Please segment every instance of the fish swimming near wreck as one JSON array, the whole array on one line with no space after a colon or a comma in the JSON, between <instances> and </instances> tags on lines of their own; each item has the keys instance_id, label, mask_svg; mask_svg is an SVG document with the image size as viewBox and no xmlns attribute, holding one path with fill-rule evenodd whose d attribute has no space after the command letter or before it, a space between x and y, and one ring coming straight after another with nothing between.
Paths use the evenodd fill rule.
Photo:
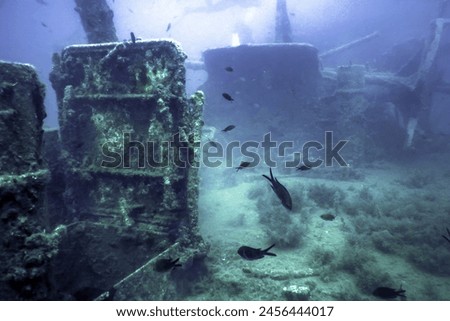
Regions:
<instances>
[{"instance_id":1,"label":"fish swimming near wreck","mask_svg":"<svg viewBox=\"0 0 450 321\"><path fill-rule=\"evenodd\" d=\"M246 246L242 246L239 248L237 253L243 258L246 260L255 260L264 258L264 256L275 256L277 255L268 251L273 248L276 245L274 244L264 250L254 248Z\"/></svg>"},{"instance_id":2,"label":"fish swimming near wreck","mask_svg":"<svg viewBox=\"0 0 450 321\"><path fill-rule=\"evenodd\" d=\"M218 142L214 141L210 139L207 140L209 141L205 144L207 144L216 148L219 148L219 146Z\"/></svg>"},{"instance_id":3,"label":"fish swimming near wreck","mask_svg":"<svg viewBox=\"0 0 450 321\"><path fill-rule=\"evenodd\" d=\"M164 258L156 261L154 267L154 271L159 272L166 272L172 270L177 267L181 267L182 265L178 263L178 262L180 258L173 260L171 258L165 259Z\"/></svg>"},{"instance_id":4,"label":"fish swimming near wreck","mask_svg":"<svg viewBox=\"0 0 450 321\"><path fill-rule=\"evenodd\" d=\"M224 69L228 72L232 72L235 70L230 66L229 66Z\"/></svg>"},{"instance_id":5,"label":"fish swimming near wreck","mask_svg":"<svg viewBox=\"0 0 450 321\"><path fill-rule=\"evenodd\" d=\"M236 171L238 171L249 166L251 163L252 162L244 161L243 162L242 161L238 167L236 167Z\"/></svg>"},{"instance_id":6,"label":"fish swimming near wreck","mask_svg":"<svg viewBox=\"0 0 450 321\"><path fill-rule=\"evenodd\" d=\"M228 126L221 131L223 132L228 132L232 130L237 126L234 125L230 125Z\"/></svg>"},{"instance_id":7,"label":"fish swimming near wreck","mask_svg":"<svg viewBox=\"0 0 450 321\"><path fill-rule=\"evenodd\" d=\"M273 177L272 170L270 167L270 178L265 175L261 175L270 181L272 189L280 200L283 206L288 209L292 211L292 200L290 194L286 188L286 187L281 184L277 179Z\"/></svg>"},{"instance_id":8,"label":"fish swimming near wreck","mask_svg":"<svg viewBox=\"0 0 450 321\"><path fill-rule=\"evenodd\" d=\"M323 214L319 216L324 220L329 221L333 221L336 217L336 216L330 213L326 213L328 214Z\"/></svg>"},{"instance_id":9,"label":"fish swimming near wreck","mask_svg":"<svg viewBox=\"0 0 450 321\"><path fill-rule=\"evenodd\" d=\"M230 101L234 101L235 100L231 97L232 96L227 93L223 93L222 95L226 100Z\"/></svg>"},{"instance_id":10,"label":"fish swimming near wreck","mask_svg":"<svg viewBox=\"0 0 450 321\"><path fill-rule=\"evenodd\" d=\"M406 295L403 293L407 292L401 288L398 290L392 288L386 287L378 287L373 291L373 295L383 299L394 299L398 297L406 298Z\"/></svg>"}]
</instances>

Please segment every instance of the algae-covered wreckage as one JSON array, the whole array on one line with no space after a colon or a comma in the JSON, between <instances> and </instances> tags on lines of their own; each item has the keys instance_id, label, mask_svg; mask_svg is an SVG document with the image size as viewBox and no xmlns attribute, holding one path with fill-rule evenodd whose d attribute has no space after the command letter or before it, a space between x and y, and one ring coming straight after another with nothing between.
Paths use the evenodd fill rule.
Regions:
<instances>
[{"instance_id":1,"label":"algae-covered wreckage","mask_svg":"<svg viewBox=\"0 0 450 321\"><path fill-rule=\"evenodd\" d=\"M49 176L49 172L44 164L41 151L42 139L42 126L45 115L43 102L44 92L44 87L39 81L33 67L29 65L0 62L0 215L0 233L1 237L0 254L2 265L2 273L0 285L0 299L44 299L50 296L51 290L48 285L50 259L54 257L58 249L58 235L45 232L46 221L45 198L45 188Z\"/></svg>"},{"instance_id":2,"label":"algae-covered wreckage","mask_svg":"<svg viewBox=\"0 0 450 321\"><path fill-rule=\"evenodd\" d=\"M185 98L183 62L186 56L173 41L118 43L69 47L65 49L60 58L55 58L56 63L51 76L58 97L60 108L60 127L62 158L65 168L65 184L64 203L68 205L69 216L78 218L82 223L73 225L61 245L76 250L82 248L87 261L92 260L102 276L108 270L108 278L91 279L81 276L80 280L67 279L67 270L63 266L67 264L80 267L74 270L77 276L86 263L75 255L69 261L66 256L57 257L55 273L68 282L58 281L59 285L105 289L115 286L117 298L162 299L176 299L178 294L175 290L161 281L165 277L155 276L150 262L161 254L181 258L186 273L195 262L206 254L206 248L199 235L197 227L198 169L191 166L179 166L171 161L161 166L150 166L143 149L133 150L138 142L143 145L148 142L156 143L152 152L162 160L168 158L169 147L162 143L173 141L173 136L180 135L179 147L188 148L190 157L195 157L194 142L200 140L203 94L199 91L189 99ZM118 164L103 164L106 149L123 157ZM141 268L139 273L118 283L121 278L133 272L149 260L149 269ZM74 240L71 235L83 234L83 239ZM113 256L106 248L112 247L116 249ZM106 247L104 252L99 250L101 244ZM142 291L136 288L144 284ZM148 280L143 283L143 274ZM98 257L103 252L105 257Z\"/></svg>"},{"instance_id":3,"label":"algae-covered wreckage","mask_svg":"<svg viewBox=\"0 0 450 321\"><path fill-rule=\"evenodd\" d=\"M194 141L200 141L203 95L200 91L189 98L185 96L183 63L186 56L175 42L167 41L141 42L137 43L111 43L68 47L59 55L54 55L54 67L51 77L58 98L60 121L59 137L56 131L43 132L41 128L43 115L42 96L43 90L31 67L2 63L2 67L11 69L10 78L2 78L2 118L9 120L2 129L6 134L17 136L1 142L12 147L2 149L2 159L17 157L15 162L1 162L18 168L2 168L2 226L4 239L2 255L11 255L5 258L8 279L2 282L1 298L33 299L54 298L81 299L94 299L109 289L115 289L115 299L177 299L183 292L176 289L176 282L169 284L163 281L170 275L154 275L153 262L161 257L180 257L184 277L197 265L201 264L207 250L197 229L198 168L191 166L198 151L194 149ZM139 158L144 155L133 151L133 142L154 142L159 150L158 160L166 158L168 147L162 143L173 141L173 136L179 136L175 143L188 150L185 166L169 162L164 166L151 166ZM42 257L39 261L31 260L26 246L33 240L41 241L43 249L38 248ZM103 165L105 149L122 154L121 162L112 166ZM20 238L22 244L11 241L6 245L10 237ZM33 126L27 127L26 116L34 121ZM31 224L26 232L20 231L24 224ZM43 153L48 157L48 164L42 162ZM41 270L38 283L33 275ZM14 143L29 148L14 148ZM23 97L29 97L29 101L19 102ZM43 152L41 146L43 135L45 142ZM19 142L16 137L28 141ZM46 186L47 198L43 197ZM40 286L48 292L42 293Z\"/></svg>"}]
</instances>

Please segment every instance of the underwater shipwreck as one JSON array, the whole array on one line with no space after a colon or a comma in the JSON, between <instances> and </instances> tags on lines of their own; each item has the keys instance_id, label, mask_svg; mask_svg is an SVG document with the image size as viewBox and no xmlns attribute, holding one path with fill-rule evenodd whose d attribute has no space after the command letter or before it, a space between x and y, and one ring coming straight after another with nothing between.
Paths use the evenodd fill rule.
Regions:
<instances>
[{"instance_id":1,"label":"underwater shipwreck","mask_svg":"<svg viewBox=\"0 0 450 321\"><path fill-rule=\"evenodd\" d=\"M398 227L427 225L417 215L408 222L400 221L395 233L382 220L395 220L388 215L405 207L398 203L395 211L385 208L375 187L368 183L364 168L372 170L415 157L440 151L448 139L435 132L430 120L433 111L448 107L450 100L450 19L439 17L431 23L428 38L423 41L411 41L402 45L414 48L412 56L400 47L387 50L386 59L376 67L349 63L331 68L322 66L323 60L371 41L375 33L322 53L311 44L292 42L285 1L279 1L274 42L209 49L203 52L203 61L189 61L177 41L129 39L118 42L112 21L112 13L104 1L95 1L96 5L80 0L76 4L90 44L69 46L53 56L53 70L50 77L57 98L60 128L43 130L45 89L31 65L0 61L0 254L2 265L0 300L346 300L371 299L372 290L384 283L398 288L402 282L384 272L369 273L372 262L356 235L372 235L374 247L392 257L408 247L418 268L448 279L450 245L440 236L450 224L450 204L439 205L441 229L423 228L424 236L437 235L435 242L418 252L411 239L418 230ZM230 167L204 168L198 163L202 156L202 144L257 141L269 131L274 141L292 141L300 151L303 142L312 140L323 141L325 132L333 132L333 141L349 140L342 153L346 166L321 169L274 168L272 180L268 177L269 167L264 163L253 169L238 158ZM427 205L435 203L440 194L419 191L431 183L427 174L411 170L407 179L398 181L402 189L411 188L416 199L423 194ZM237 255L239 243L262 248L278 254L251 265ZM280 204L263 175L273 184L277 177L292 192L291 208ZM206 72L209 78L191 95L186 94L186 69ZM339 282L333 272L338 270L354 276L360 292L351 292L346 280L340 290L326 291L327 283ZM328 222L343 234L337 241L350 244L342 249L342 258L336 259L339 252L323 232ZM450 299L449 286L427 296L416 299ZM179 164L165 159L172 149L184 151ZM368 230L364 214L380 220L379 229ZM223 204L236 206L222 208L229 216L218 221L212 220ZM440 248L434 261L422 256L436 246ZM440 190L450 176L448 167L435 188ZM161 163L153 164L143 157L149 149ZM326 243L323 247L307 244L315 236ZM402 197L390 190L391 202ZM157 149L138 142L157 142ZM406 208L409 212L427 212L422 203L422 210ZM282 254L290 257L290 264L282 263ZM101 16L101 25L89 22ZM240 255L251 260L252 251ZM218 235L226 235L229 242L218 239ZM279 161L292 155L280 155ZM237 190L228 196L229 188ZM396 232L406 237L401 241Z\"/></svg>"}]
</instances>

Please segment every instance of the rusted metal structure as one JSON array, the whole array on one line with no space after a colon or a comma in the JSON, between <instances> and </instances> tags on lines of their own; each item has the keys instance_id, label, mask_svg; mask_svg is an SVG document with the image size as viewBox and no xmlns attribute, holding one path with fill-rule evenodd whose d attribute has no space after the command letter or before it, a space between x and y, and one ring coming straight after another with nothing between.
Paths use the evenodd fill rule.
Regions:
<instances>
[{"instance_id":1,"label":"rusted metal structure","mask_svg":"<svg viewBox=\"0 0 450 321\"><path fill-rule=\"evenodd\" d=\"M206 248L198 232L197 222L198 176L193 163L198 151L193 148L200 139L203 95L200 91L188 99L185 95L184 54L176 43L168 41L139 42L128 42L66 47L60 57L55 57L55 65L51 77L58 98L60 111L60 130L66 189L64 196L64 202L73 220L60 247L65 250L54 261L54 275L59 292L72 294L75 298L92 299L124 278L142 265L151 266L151 260L166 251L181 258L180 262L192 262L206 254ZM160 277L150 273L157 273L149 269L148 281L132 285L142 289L126 292L130 284L122 281L117 296L123 299L134 299L139 292L139 299L176 299L178 294ZM167 289L167 293L150 289L150 283L155 288L162 287ZM193 264L184 264L185 274ZM68 264L74 272L67 277Z\"/></svg>"},{"instance_id":2,"label":"rusted metal structure","mask_svg":"<svg viewBox=\"0 0 450 321\"><path fill-rule=\"evenodd\" d=\"M51 295L52 291L49 285L49 260L55 253L57 249L57 236L45 232L47 227L44 198L48 172L44 163L41 150L42 144L42 126L45 113L43 102L44 94L44 87L38 79L36 72L32 66L23 64L9 63L0 61L0 220L0 256L1 266L0 289L0 300L46 299Z\"/></svg>"},{"instance_id":3,"label":"rusted metal structure","mask_svg":"<svg viewBox=\"0 0 450 321\"><path fill-rule=\"evenodd\" d=\"M80 14L81 23L86 33L88 43L100 43L117 41L118 40L113 20L114 14L105 0L75 0L76 5L75 10Z\"/></svg>"}]
</instances>

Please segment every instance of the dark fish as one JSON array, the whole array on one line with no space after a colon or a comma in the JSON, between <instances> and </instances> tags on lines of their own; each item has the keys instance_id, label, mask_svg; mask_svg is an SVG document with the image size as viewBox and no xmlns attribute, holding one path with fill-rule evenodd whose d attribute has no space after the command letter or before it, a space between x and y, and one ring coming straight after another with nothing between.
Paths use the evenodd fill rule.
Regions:
<instances>
[{"instance_id":1,"label":"dark fish","mask_svg":"<svg viewBox=\"0 0 450 321\"><path fill-rule=\"evenodd\" d=\"M269 180L272 185L271 186L272 189L280 200L283 206L288 209L292 211L292 200L290 195L287 189L275 178L273 176L271 168L270 169L270 178L265 175L261 175L264 177Z\"/></svg>"},{"instance_id":2,"label":"dark fish","mask_svg":"<svg viewBox=\"0 0 450 321\"><path fill-rule=\"evenodd\" d=\"M336 217L335 215L328 213L326 214L322 214L320 217L324 220L329 221L333 221Z\"/></svg>"},{"instance_id":3,"label":"dark fish","mask_svg":"<svg viewBox=\"0 0 450 321\"><path fill-rule=\"evenodd\" d=\"M236 167L236 171L238 171L249 166L251 163L252 162L243 161L243 163L242 161L238 167Z\"/></svg>"},{"instance_id":4,"label":"dark fish","mask_svg":"<svg viewBox=\"0 0 450 321\"><path fill-rule=\"evenodd\" d=\"M247 260L253 260L262 259L265 255L272 256L276 256L276 254L268 252L269 250L275 246L275 244L272 245L264 250L254 248L246 246L242 246L239 248L237 253L243 258Z\"/></svg>"},{"instance_id":5,"label":"dark fish","mask_svg":"<svg viewBox=\"0 0 450 321\"><path fill-rule=\"evenodd\" d=\"M171 28L171 24L170 22L167 26L166 31L167 33Z\"/></svg>"},{"instance_id":6,"label":"dark fish","mask_svg":"<svg viewBox=\"0 0 450 321\"><path fill-rule=\"evenodd\" d=\"M218 148L218 143L209 139L208 138L208 143L206 143L216 148Z\"/></svg>"},{"instance_id":7,"label":"dark fish","mask_svg":"<svg viewBox=\"0 0 450 321\"><path fill-rule=\"evenodd\" d=\"M446 229L448 234L448 237L444 235L441 236L450 243L450 231L447 227Z\"/></svg>"},{"instance_id":8,"label":"dark fish","mask_svg":"<svg viewBox=\"0 0 450 321\"><path fill-rule=\"evenodd\" d=\"M234 99L227 93L223 93L222 95L226 100L230 101L234 101Z\"/></svg>"},{"instance_id":9,"label":"dark fish","mask_svg":"<svg viewBox=\"0 0 450 321\"><path fill-rule=\"evenodd\" d=\"M128 10L130 13L134 13L134 11L132 9L128 8Z\"/></svg>"},{"instance_id":10,"label":"dark fish","mask_svg":"<svg viewBox=\"0 0 450 321\"><path fill-rule=\"evenodd\" d=\"M46 24L43 22L41 22L41 25L46 28L48 28L47 24Z\"/></svg>"},{"instance_id":11,"label":"dark fish","mask_svg":"<svg viewBox=\"0 0 450 321\"><path fill-rule=\"evenodd\" d=\"M154 269L154 271L159 272L166 272L171 270L177 267L181 267L182 265L177 263L179 260L179 258L173 260L170 258L166 259L159 259L159 260L155 262Z\"/></svg>"},{"instance_id":12,"label":"dark fish","mask_svg":"<svg viewBox=\"0 0 450 321\"><path fill-rule=\"evenodd\" d=\"M230 66L229 66L224 69L228 72L232 72L235 70Z\"/></svg>"},{"instance_id":13,"label":"dark fish","mask_svg":"<svg viewBox=\"0 0 450 321\"><path fill-rule=\"evenodd\" d=\"M300 165L302 166L297 167L297 170L303 171L310 170L311 168L311 167L304 165Z\"/></svg>"},{"instance_id":14,"label":"dark fish","mask_svg":"<svg viewBox=\"0 0 450 321\"><path fill-rule=\"evenodd\" d=\"M230 125L228 126L221 131L223 132L227 132L232 130L236 127L234 125Z\"/></svg>"},{"instance_id":15,"label":"dark fish","mask_svg":"<svg viewBox=\"0 0 450 321\"><path fill-rule=\"evenodd\" d=\"M42 0L36 0L36 2L42 5L48 5L48 3L46 1Z\"/></svg>"},{"instance_id":16,"label":"dark fish","mask_svg":"<svg viewBox=\"0 0 450 321\"><path fill-rule=\"evenodd\" d=\"M130 35L132 43L135 44L136 42L136 38L133 32L130 32Z\"/></svg>"},{"instance_id":17,"label":"dark fish","mask_svg":"<svg viewBox=\"0 0 450 321\"><path fill-rule=\"evenodd\" d=\"M379 287L373 291L373 295L383 299L394 299L398 297L406 298L405 294L404 296L405 291L400 287L399 291L392 288L386 287Z\"/></svg>"}]
</instances>

